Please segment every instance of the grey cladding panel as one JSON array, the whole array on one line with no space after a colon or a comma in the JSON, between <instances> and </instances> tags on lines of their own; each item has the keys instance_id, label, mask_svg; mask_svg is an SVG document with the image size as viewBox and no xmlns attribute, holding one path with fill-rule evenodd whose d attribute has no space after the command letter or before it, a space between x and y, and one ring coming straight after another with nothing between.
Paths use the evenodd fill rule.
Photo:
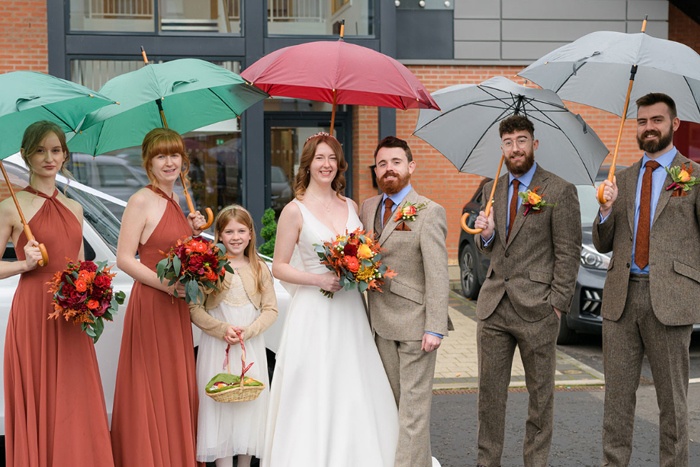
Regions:
<instances>
[{"instance_id":1,"label":"grey cladding panel","mask_svg":"<svg viewBox=\"0 0 700 467\"><path fill-rule=\"evenodd\" d=\"M627 19L632 20L636 19L643 20L646 14L650 20L659 20L668 21L669 3L667 0L629 0L627 10Z\"/></svg>"},{"instance_id":2,"label":"grey cladding panel","mask_svg":"<svg viewBox=\"0 0 700 467\"><path fill-rule=\"evenodd\" d=\"M397 35L397 58L402 59L453 59L454 37L453 31L454 23L452 10L441 11L437 10L396 10Z\"/></svg>"},{"instance_id":3,"label":"grey cladding panel","mask_svg":"<svg viewBox=\"0 0 700 467\"><path fill-rule=\"evenodd\" d=\"M505 41L501 43L502 45L502 59L507 60L535 60L544 55L568 43L569 42L527 42L523 41L515 42L507 42Z\"/></svg>"},{"instance_id":4,"label":"grey cladding panel","mask_svg":"<svg viewBox=\"0 0 700 467\"><path fill-rule=\"evenodd\" d=\"M573 41L584 35L596 31L609 30L607 31L625 32L626 25L625 21L547 21L525 20L504 20L502 26L503 30L502 37L504 41L516 41L520 40L529 41Z\"/></svg>"},{"instance_id":5,"label":"grey cladding panel","mask_svg":"<svg viewBox=\"0 0 700 467\"><path fill-rule=\"evenodd\" d=\"M455 42L454 59L471 60L500 60L500 54L501 42Z\"/></svg>"},{"instance_id":6,"label":"grey cladding panel","mask_svg":"<svg viewBox=\"0 0 700 467\"><path fill-rule=\"evenodd\" d=\"M472 40L479 41L499 41L501 38L500 33L501 21L497 20L471 20L455 19L454 24L454 41Z\"/></svg>"},{"instance_id":7,"label":"grey cladding panel","mask_svg":"<svg viewBox=\"0 0 700 467\"><path fill-rule=\"evenodd\" d=\"M626 0L502 0L503 10L502 15L503 19L537 19L541 20L548 19L593 20L624 20L626 12Z\"/></svg>"},{"instance_id":8,"label":"grey cladding panel","mask_svg":"<svg viewBox=\"0 0 700 467\"><path fill-rule=\"evenodd\" d=\"M455 19L496 19L500 18L500 6L501 0L454 0L454 15Z\"/></svg>"}]
</instances>

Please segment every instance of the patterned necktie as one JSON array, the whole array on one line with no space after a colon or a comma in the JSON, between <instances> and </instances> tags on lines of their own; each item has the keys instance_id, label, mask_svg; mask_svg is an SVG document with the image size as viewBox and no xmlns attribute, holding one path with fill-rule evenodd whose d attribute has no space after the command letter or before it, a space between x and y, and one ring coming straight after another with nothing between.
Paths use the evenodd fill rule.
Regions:
<instances>
[{"instance_id":1,"label":"patterned necktie","mask_svg":"<svg viewBox=\"0 0 700 467\"><path fill-rule=\"evenodd\" d=\"M387 197L384 203L385 209L382 222L382 228L384 228L390 218L390 217L392 213L391 209L394 204L393 200L392 199Z\"/></svg>"},{"instance_id":2,"label":"patterned necktie","mask_svg":"<svg viewBox=\"0 0 700 467\"><path fill-rule=\"evenodd\" d=\"M510 204L510 210L508 227L506 240L508 241L511 230L516 218L517 210L517 203L520 183L518 179L514 179L512 183L513 189Z\"/></svg>"},{"instance_id":3,"label":"patterned necktie","mask_svg":"<svg viewBox=\"0 0 700 467\"><path fill-rule=\"evenodd\" d=\"M644 269L647 265L649 260L649 238L651 221L650 217L651 207L652 172L661 165L655 161L647 161L645 165L645 171L643 176L640 200L640 208L637 229L635 249L635 263L640 269Z\"/></svg>"}]
</instances>

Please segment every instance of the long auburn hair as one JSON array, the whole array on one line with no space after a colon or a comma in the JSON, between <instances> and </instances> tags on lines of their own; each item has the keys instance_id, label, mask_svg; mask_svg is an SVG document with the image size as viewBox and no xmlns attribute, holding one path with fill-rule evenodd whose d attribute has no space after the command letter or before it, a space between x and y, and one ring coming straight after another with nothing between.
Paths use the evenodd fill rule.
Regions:
<instances>
[{"instance_id":1,"label":"long auburn hair","mask_svg":"<svg viewBox=\"0 0 700 467\"><path fill-rule=\"evenodd\" d=\"M151 171L153 158L161 154L166 155L179 154L182 159L181 170L188 187L189 183L187 177L190 166L190 161L184 143L180 134L171 129L165 128L156 128L148 133L144 138L142 145L142 164L152 185L155 187L159 186L157 180Z\"/></svg>"},{"instance_id":2,"label":"long auburn hair","mask_svg":"<svg viewBox=\"0 0 700 467\"><path fill-rule=\"evenodd\" d=\"M310 182L310 175L309 168L315 156L316 150L320 143L326 143L333 151L337 160L337 172L331 186L339 198L346 185L346 181L344 175L347 169L348 165L344 158L342 147L336 138L326 133L320 133L309 138L306 142L303 148L300 160L300 165L295 180L294 186L295 196L298 198L302 198Z\"/></svg>"},{"instance_id":3,"label":"long auburn hair","mask_svg":"<svg viewBox=\"0 0 700 467\"><path fill-rule=\"evenodd\" d=\"M262 268L266 267L257 252L256 243L256 234L252 217L246 209L239 205L233 204L222 209L217 215L215 222L215 240L218 244L221 238L221 234L232 219L250 229L251 237L250 241L243 254L248 257L255 281L257 291L262 294L263 288L263 272Z\"/></svg>"},{"instance_id":4,"label":"long auburn hair","mask_svg":"<svg viewBox=\"0 0 700 467\"><path fill-rule=\"evenodd\" d=\"M29 177L30 185L34 171L28 159L35 154L43 140L51 133L55 134L59 141L64 154L64 159L60 171L66 178L71 179L72 175L66 168L66 164L69 160L69 150L67 146L65 134L58 124L50 121L42 120L33 123L27 127L23 135L20 154L29 171Z\"/></svg>"}]
</instances>

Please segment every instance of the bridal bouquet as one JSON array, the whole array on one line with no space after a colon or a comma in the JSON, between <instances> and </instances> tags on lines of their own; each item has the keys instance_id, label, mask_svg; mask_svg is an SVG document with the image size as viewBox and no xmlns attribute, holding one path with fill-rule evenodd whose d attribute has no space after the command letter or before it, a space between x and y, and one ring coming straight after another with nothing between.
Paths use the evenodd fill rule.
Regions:
<instances>
[{"instance_id":1,"label":"bridal bouquet","mask_svg":"<svg viewBox=\"0 0 700 467\"><path fill-rule=\"evenodd\" d=\"M68 263L65 270L56 272L52 280L48 282L50 286L48 291L53 297L54 312L49 314L49 318L57 319L62 315L67 320L72 318L74 323L80 323L82 329L96 344L104 329L104 320L112 321L119 305L123 304L125 297L125 293L121 291L114 292L112 286L112 280L116 273L110 273L110 267L106 267L107 262L78 261Z\"/></svg>"},{"instance_id":2,"label":"bridal bouquet","mask_svg":"<svg viewBox=\"0 0 700 467\"><path fill-rule=\"evenodd\" d=\"M157 277L163 282L167 279L169 287L178 281L185 286L185 299L187 303L203 303L204 295L199 286L218 290L217 286L222 281L226 271L233 273L226 254L224 244L215 244L200 236L180 240L167 252L160 252L166 257L156 265Z\"/></svg>"},{"instance_id":3,"label":"bridal bouquet","mask_svg":"<svg viewBox=\"0 0 700 467\"><path fill-rule=\"evenodd\" d=\"M332 241L326 242L321 245L314 244L315 250L321 261L330 271L334 272L339 276L340 284L345 290L352 290L357 284L361 293L367 290L381 291L381 287L384 283L384 278L397 276L394 271L381 263L381 249L373 232L367 234L364 230L358 229L353 232L345 235L338 235ZM329 298L333 298L333 293L322 289L322 293Z\"/></svg>"}]
</instances>

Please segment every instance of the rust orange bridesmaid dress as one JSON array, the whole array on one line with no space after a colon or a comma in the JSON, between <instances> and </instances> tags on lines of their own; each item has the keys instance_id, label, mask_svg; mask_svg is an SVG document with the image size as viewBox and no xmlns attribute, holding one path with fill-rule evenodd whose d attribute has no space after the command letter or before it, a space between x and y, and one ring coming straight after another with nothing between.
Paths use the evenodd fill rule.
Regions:
<instances>
[{"instance_id":1,"label":"rust orange bridesmaid dress","mask_svg":"<svg viewBox=\"0 0 700 467\"><path fill-rule=\"evenodd\" d=\"M136 281L127 306L117 374L112 424L112 441L115 465L119 467L196 467L196 430L198 402L192 332L188 305L181 299L174 299L168 294ZM168 251L178 240L191 235L192 231L179 205L160 190L149 185L149 188L168 201L163 215L149 239L138 247L140 261L154 271L157 263L165 257L158 251Z\"/></svg>"},{"instance_id":2,"label":"rust orange bridesmaid dress","mask_svg":"<svg viewBox=\"0 0 700 467\"><path fill-rule=\"evenodd\" d=\"M42 206L29 222L32 231L47 247L51 260L46 268L39 267L21 275L11 308L5 341L4 358L4 380L6 455L7 466L39 467L113 466L108 420L97 360L92 339L71 321L47 319L49 313L53 312L52 299L48 292L48 283L56 272L65 269L67 259L77 261L82 243L82 226L73 212L56 199L57 189L51 197L27 187L25 190L46 199ZM23 231L15 247L18 259L25 260L24 249L27 241Z\"/></svg>"}]
</instances>

